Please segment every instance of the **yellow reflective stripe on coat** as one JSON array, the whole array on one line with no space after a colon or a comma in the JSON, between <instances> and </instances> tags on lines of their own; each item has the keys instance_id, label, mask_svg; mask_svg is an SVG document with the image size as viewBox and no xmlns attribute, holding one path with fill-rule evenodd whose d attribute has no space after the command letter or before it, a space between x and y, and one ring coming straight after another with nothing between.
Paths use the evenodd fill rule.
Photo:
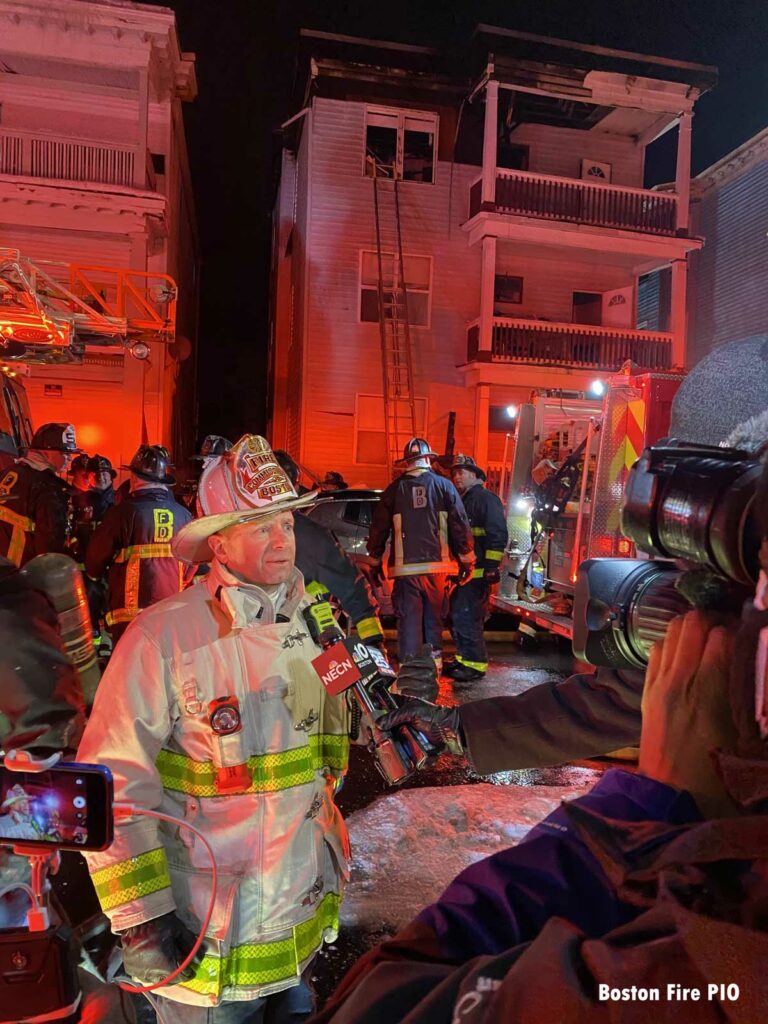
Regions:
<instances>
[{"instance_id":1,"label":"yellow reflective stripe on coat","mask_svg":"<svg viewBox=\"0 0 768 1024\"><path fill-rule=\"evenodd\" d=\"M456 657L456 661L461 664L480 672L486 672L488 667L488 662L479 662L471 661L457 654Z\"/></svg>"},{"instance_id":2,"label":"yellow reflective stripe on coat","mask_svg":"<svg viewBox=\"0 0 768 1024\"><path fill-rule=\"evenodd\" d=\"M313 782L317 772L323 768L340 771L346 770L349 752L349 740L347 735L320 734L308 736L307 745L279 752L251 756L247 763L251 782L245 793L261 793L274 792ZM215 780L216 770L211 761L196 761L186 755L162 749L155 761L164 789L199 797L211 797L228 796L217 791Z\"/></svg>"},{"instance_id":3,"label":"yellow reflective stripe on coat","mask_svg":"<svg viewBox=\"0 0 768 1024\"><path fill-rule=\"evenodd\" d=\"M355 625L358 636L362 639L366 639L375 636L383 636L383 629L377 616L370 616L359 620Z\"/></svg>"},{"instance_id":4,"label":"yellow reflective stripe on coat","mask_svg":"<svg viewBox=\"0 0 768 1024\"><path fill-rule=\"evenodd\" d=\"M91 876L102 910L107 911L141 898L171 885L165 849L161 847L94 872Z\"/></svg>"},{"instance_id":5,"label":"yellow reflective stripe on coat","mask_svg":"<svg viewBox=\"0 0 768 1024\"><path fill-rule=\"evenodd\" d=\"M117 564L136 559L158 558L173 557L170 543L154 543L129 546L120 550L113 561Z\"/></svg>"},{"instance_id":6,"label":"yellow reflective stripe on coat","mask_svg":"<svg viewBox=\"0 0 768 1024\"><path fill-rule=\"evenodd\" d=\"M472 573L472 579L482 579L485 571L484 568L475 568Z\"/></svg>"},{"instance_id":7,"label":"yellow reflective stripe on coat","mask_svg":"<svg viewBox=\"0 0 768 1024\"><path fill-rule=\"evenodd\" d=\"M14 512L0 504L0 521L6 522L11 528L11 536L6 557L18 567L21 565L26 538L26 534L35 532L35 524L32 519Z\"/></svg>"},{"instance_id":8,"label":"yellow reflective stripe on coat","mask_svg":"<svg viewBox=\"0 0 768 1024\"><path fill-rule=\"evenodd\" d=\"M500 561L503 557L504 552L490 549L485 551L485 558L489 560L496 561Z\"/></svg>"},{"instance_id":9,"label":"yellow reflective stripe on coat","mask_svg":"<svg viewBox=\"0 0 768 1024\"><path fill-rule=\"evenodd\" d=\"M181 983L179 987L201 994L218 996L227 987L258 987L298 978L302 966L321 945L328 929L336 937L339 927L339 911L341 896L329 892L318 905L313 917L295 926L290 937L282 940L236 945L223 957L206 954L196 969L195 976L190 981Z\"/></svg>"},{"instance_id":10,"label":"yellow reflective stripe on coat","mask_svg":"<svg viewBox=\"0 0 768 1024\"><path fill-rule=\"evenodd\" d=\"M141 560L150 559L173 558L171 543L153 543L149 544L133 545L121 549L115 557L114 564L126 563L126 570L124 592L124 607L110 611L106 616L107 625L130 623L140 613L139 596ZM184 575L183 565L179 565L179 589L183 589Z\"/></svg>"},{"instance_id":11,"label":"yellow reflective stripe on coat","mask_svg":"<svg viewBox=\"0 0 768 1024\"><path fill-rule=\"evenodd\" d=\"M471 527L471 531L474 536L486 536L486 529L483 527L475 527Z\"/></svg>"},{"instance_id":12,"label":"yellow reflective stripe on coat","mask_svg":"<svg viewBox=\"0 0 768 1024\"><path fill-rule=\"evenodd\" d=\"M311 596L317 596L329 594L330 592L327 587L315 580L312 580L305 585L305 592Z\"/></svg>"}]
</instances>

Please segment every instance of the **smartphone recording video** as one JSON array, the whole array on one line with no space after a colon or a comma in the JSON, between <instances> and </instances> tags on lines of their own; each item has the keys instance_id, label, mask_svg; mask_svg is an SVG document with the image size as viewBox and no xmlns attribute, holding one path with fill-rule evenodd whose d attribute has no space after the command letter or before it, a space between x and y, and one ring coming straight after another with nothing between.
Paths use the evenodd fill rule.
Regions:
<instances>
[{"instance_id":1,"label":"smartphone recording video","mask_svg":"<svg viewBox=\"0 0 768 1024\"><path fill-rule=\"evenodd\" d=\"M113 837L113 785L111 772L105 766L74 763L60 763L50 769L40 772L11 771L4 764L0 769L0 845L36 845L75 850L104 850L111 844Z\"/></svg>"}]
</instances>

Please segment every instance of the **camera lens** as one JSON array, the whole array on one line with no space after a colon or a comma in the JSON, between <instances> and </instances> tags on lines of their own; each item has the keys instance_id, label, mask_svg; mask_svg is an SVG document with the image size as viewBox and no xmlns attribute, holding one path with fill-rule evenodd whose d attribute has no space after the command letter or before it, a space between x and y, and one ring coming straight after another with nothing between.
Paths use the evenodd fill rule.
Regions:
<instances>
[{"instance_id":1,"label":"camera lens","mask_svg":"<svg viewBox=\"0 0 768 1024\"><path fill-rule=\"evenodd\" d=\"M754 494L761 472L760 464L743 453L725 449L657 448L646 449L628 477L622 516L622 530L642 552L664 558L680 558L710 569L717 574L738 583L755 583L757 576L757 555L759 548L759 533L753 513Z\"/></svg>"}]
</instances>

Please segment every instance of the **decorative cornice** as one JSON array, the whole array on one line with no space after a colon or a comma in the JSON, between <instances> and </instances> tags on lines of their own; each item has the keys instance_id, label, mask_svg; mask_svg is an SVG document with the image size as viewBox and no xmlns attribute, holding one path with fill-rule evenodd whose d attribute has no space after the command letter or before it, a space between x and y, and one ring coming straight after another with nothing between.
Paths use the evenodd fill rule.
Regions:
<instances>
[{"instance_id":1,"label":"decorative cornice","mask_svg":"<svg viewBox=\"0 0 768 1024\"><path fill-rule=\"evenodd\" d=\"M693 191L698 197L713 189L732 180L753 166L768 158L768 128L766 128L702 172L692 180Z\"/></svg>"}]
</instances>

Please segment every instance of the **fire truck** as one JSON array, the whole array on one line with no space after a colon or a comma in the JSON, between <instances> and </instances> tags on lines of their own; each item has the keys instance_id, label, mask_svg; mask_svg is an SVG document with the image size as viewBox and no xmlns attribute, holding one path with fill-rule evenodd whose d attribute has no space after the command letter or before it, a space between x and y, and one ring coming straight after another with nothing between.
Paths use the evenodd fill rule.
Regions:
<instances>
[{"instance_id":1,"label":"fire truck","mask_svg":"<svg viewBox=\"0 0 768 1024\"><path fill-rule=\"evenodd\" d=\"M676 372L640 372L628 363L619 374L602 383L603 399L580 393L542 392L519 408L506 506L509 540L502 564L501 584L491 600L495 609L515 615L523 636L544 630L572 639L572 605L579 564L589 557L634 557L634 546L620 531L621 502L628 472L644 448L668 434L672 401L684 375Z\"/></svg>"},{"instance_id":2,"label":"fire truck","mask_svg":"<svg viewBox=\"0 0 768 1024\"><path fill-rule=\"evenodd\" d=\"M149 340L173 341L176 335L177 284L167 274L29 260L16 249L0 248L0 444L0 470L31 440L32 424L23 379L36 364L50 366L81 363L86 349L91 346L129 352L139 360L149 357Z\"/></svg>"}]
</instances>

